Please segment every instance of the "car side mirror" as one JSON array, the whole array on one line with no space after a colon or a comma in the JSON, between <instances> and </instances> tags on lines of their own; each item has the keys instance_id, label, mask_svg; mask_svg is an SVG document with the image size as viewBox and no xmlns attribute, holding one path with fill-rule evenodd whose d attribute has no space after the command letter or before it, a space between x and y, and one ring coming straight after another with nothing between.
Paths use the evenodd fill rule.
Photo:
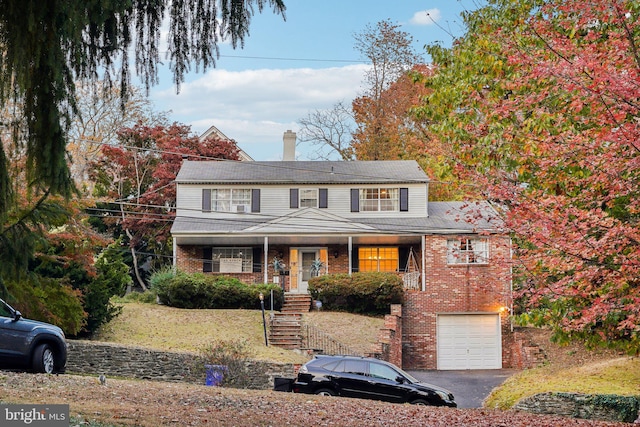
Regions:
<instances>
[{"instance_id":1,"label":"car side mirror","mask_svg":"<svg viewBox=\"0 0 640 427\"><path fill-rule=\"evenodd\" d=\"M396 382L400 384L404 384L405 382L405 378L401 376L397 376L396 378Z\"/></svg>"},{"instance_id":2,"label":"car side mirror","mask_svg":"<svg viewBox=\"0 0 640 427\"><path fill-rule=\"evenodd\" d=\"M13 320L16 321L20 320L21 316L22 318L21 312L16 310L14 313Z\"/></svg>"}]
</instances>

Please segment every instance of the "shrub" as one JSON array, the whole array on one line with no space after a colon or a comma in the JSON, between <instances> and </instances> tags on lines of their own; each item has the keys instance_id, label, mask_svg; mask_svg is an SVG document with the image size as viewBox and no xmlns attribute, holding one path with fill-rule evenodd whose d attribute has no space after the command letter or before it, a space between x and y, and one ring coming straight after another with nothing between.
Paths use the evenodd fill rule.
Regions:
<instances>
[{"instance_id":1,"label":"shrub","mask_svg":"<svg viewBox=\"0 0 640 427\"><path fill-rule=\"evenodd\" d=\"M246 340L233 340L231 341L214 341L210 344L200 349L197 361L197 366L194 367L194 372L203 376L206 371L205 365L216 365L224 367L222 386L237 388L247 388L251 385L252 380L247 368L247 364L253 355L251 348Z\"/></svg>"},{"instance_id":2,"label":"shrub","mask_svg":"<svg viewBox=\"0 0 640 427\"><path fill-rule=\"evenodd\" d=\"M260 309L259 295L262 291L266 308L271 306L271 291L273 291L274 309L279 310L282 306L284 299L283 291L278 285L270 284L248 285L235 278L220 276L211 276L200 273L188 274L180 272L169 274L165 271L161 271L151 276L151 286L161 303L172 307L198 309Z\"/></svg>"},{"instance_id":3,"label":"shrub","mask_svg":"<svg viewBox=\"0 0 640 427\"><path fill-rule=\"evenodd\" d=\"M352 312L357 314L380 315L388 313L390 305L403 302L404 289L402 279L394 273L355 273L351 275L343 274L326 275L309 279L309 291L313 298L322 301L323 307L329 310Z\"/></svg>"}]
</instances>

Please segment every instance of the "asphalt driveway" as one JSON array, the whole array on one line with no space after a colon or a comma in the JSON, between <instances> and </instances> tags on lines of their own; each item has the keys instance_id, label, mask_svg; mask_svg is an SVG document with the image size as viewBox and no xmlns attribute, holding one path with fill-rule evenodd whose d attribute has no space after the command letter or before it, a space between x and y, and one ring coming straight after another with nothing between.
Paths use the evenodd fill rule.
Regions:
<instances>
[{"instance_id":1,"label":"asphalt driveway","mask_svg":"<svg viewBox=\"0 0 640 427\"><path fill-rule=\"evenodd\" d=\"M506 379L517 371L506 369L501 369L497 370L468 370L430 371L407 371L418 380L445 388L453 393L459 408L480 408L484 399L489 395L492 389L502 384Z\"/></svg>"}]
</instances>

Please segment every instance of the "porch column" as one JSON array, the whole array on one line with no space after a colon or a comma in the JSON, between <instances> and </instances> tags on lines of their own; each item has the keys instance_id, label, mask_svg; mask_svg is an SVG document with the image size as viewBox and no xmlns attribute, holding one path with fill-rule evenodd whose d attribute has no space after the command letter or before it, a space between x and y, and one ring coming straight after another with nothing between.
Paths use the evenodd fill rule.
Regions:
<instances>
[{"instance_id":1,"label":"porch column","mask_svg":"<svg viewBox=\"0 0 640 427\"><path fill-rule=\"evenodd\" d=\"M264 260L263 279L263 283L268 283L268 251L269 247L268 240L268 236L264 236Z\"/></svg>"},{"instance_id":2,"label":"porch column","mask_svg":"<svg viewBox=\"0 0 640 427\"><path fill-rule=\"evenodd\" d=\"M348 273L350 277L352 273L352 249L353 251L352 242L352 236L349 236L348 239Z\"/></svg>"},{"instance_id":3,"label":"porch column","mask_svg":"<svg viewBox=\"0 0 640 427\"><path fill-rule=\"evenodd\" d=\"M177 239L175 238L171 240L173 240L173 249L172 264L174 275L177 269Z\"/></svg>"},{"instance_id":4,"label":"porch column","mask_svg":"<svg viewBox=\"0 0 640 427\"><path fill-rule=\"evenodd\" d=\"M425 262L425 258L426 252L425 254L426 246L426 240L425 235L421 236L421 272L422 270L421 279L421 287L423 292L426 291L426 273L425 268L426 264Z\"/></svg>"}]
</instances>

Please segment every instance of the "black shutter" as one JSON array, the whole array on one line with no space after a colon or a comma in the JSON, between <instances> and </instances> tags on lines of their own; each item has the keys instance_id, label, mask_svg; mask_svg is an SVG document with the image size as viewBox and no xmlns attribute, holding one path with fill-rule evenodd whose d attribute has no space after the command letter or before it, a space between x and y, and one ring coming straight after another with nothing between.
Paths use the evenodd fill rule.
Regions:
<instances>
[{"instance_id":1,"label":"black shutter","mask_svg":"<svg viewBox=\"0 0 640 427\"><path fill-rule=\"evenodd\" d=\"M251 204L251 212L260 212L260 189L252 189Z\"/></svg>"},{"instance_id":2,"label":"black shutter","mask_svg":"<svg viewBox=\"0 0 640 427\"><path fill-rule=\"evenodd\" d=\"M298 189L294 188L290 189L290 208L293 209L297 209L299 206L299 196Z\"/></svg>"},{"instance_id":3,"label":"black shutter","mask_svg":"<svg viewBox=\"0 0 640 427\"><path fill-rule=\"evenodd\" d=\"M255 273L261 273L262 271L262 248L260 247L254 247L252 248L253 252L253 270L251 270Z\"/></svg>"},{"instance_id":4,"label":"black shutter","mask_svg":"<svg viewBox=\"0 0 640 427\"><path fill-rule=\"evenodd\" d=\"M202 251L203 271L204 272L212 272L212 248L210 247L203 247Z\"/></svg>"},{"instance_id":5,"label":"black shutter","mask_svg":"<svg viewBox=\"0 0 640 427\"><path fill-rule=\"evenodd\" d=\"M359 189L351 189L351 212L359 212Z\"/></svg>"},{"instance_id":6,"label":"black shutter","mask_svg":"<svg viewBox=\"0 0 640 427\"><path fill-rule=\"evenodd\" d=\"M403 272L408 271L409 249L409 247L405 246L401 246L398 248L399 254L399 272Z\"/></svg>"},{"instance_id":7,"label":"black shutter","mask_svg":"<svg viewBox=\"0 0 640 427\"><path fill-rule=\"evenodd\" d=\"M400 188L400 211L407 212L409 209L408 188Z\"/></svg>"},{"instance_id":8,"label":"black shutter","mask_svg":"<svg viewBox=\"0 0 640 427\"><path fill-rule=\"evenodd\" d=\"M328 189L326 188L320 188L319 191L319 208L327 208L328 206Z\"/></svg>"},{"instance_id":9,"label":"black shutter","mask_svg":"<svg viewBox=\"0 0 640 427\"><path fill-rule=\"evenodd\" d=\"M359 262L358 249L357 247L353 247L351 257L352 268L351 272L356 274L359 270Z\"/></svg>"},{"instance_id":10,"label":"black shutter","mask_svg":"<svg viewBox=\"0 0 640 427\"><path fill-rule=\"evenodd\" d=\"M210 212L211 210L211 189L203 189L202 192L202 211L205 212Z\"/></svg>"}]
</instances>

